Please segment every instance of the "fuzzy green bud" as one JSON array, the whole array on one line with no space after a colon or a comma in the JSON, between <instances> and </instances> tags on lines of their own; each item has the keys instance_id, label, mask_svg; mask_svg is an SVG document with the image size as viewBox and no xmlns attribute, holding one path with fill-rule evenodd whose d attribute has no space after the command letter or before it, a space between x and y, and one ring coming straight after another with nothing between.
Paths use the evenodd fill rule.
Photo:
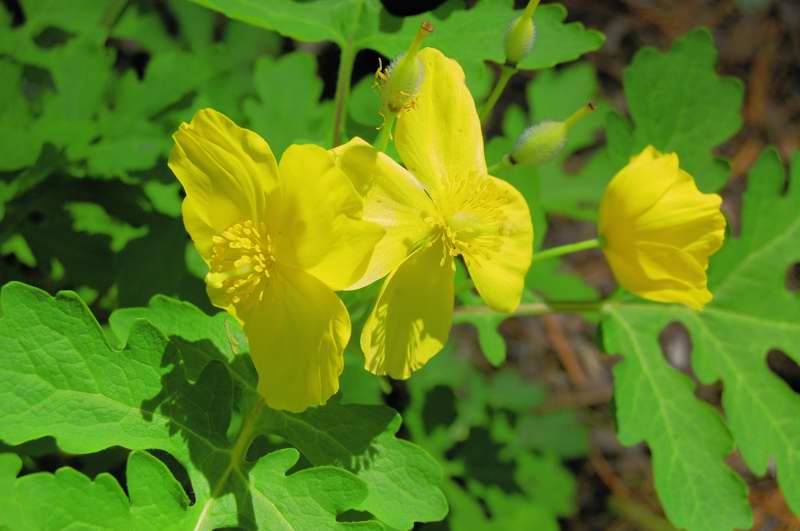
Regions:
<instances>
[{"instance_id":1,"label":"fuzzy green bud","mask_svg":"<svg viewBox=\"0 0 800 531\"><path fill-rule=\"evenodd\" d=\"M384 71L379 70L376 74L376 80L380 88L380 95L384 105L391 113L398 113L402 110L411 107L422 83L424 75L424 69L421 61L417 56L424 38L433 31L432 25L427 22L423 22L409 50L395 59Z\"/></svg>"},{"instance_id":2,"label":"fuzzy green bud","mask_svg":"<svg viewBox=\"0 0 800 531\"><path fill-rule=\"evenodd\" d=\"M544 163L552 159L563 147L566 141L569 129L575 122L595 109L593 104L589 103L564 121L543 121L529 128L520 136L511 152L504 160L505 165L523 164L528 165L535 165Z\"/></svg>"},{"instance_id":3,"label":"fuzzy green bud","mask_svg":"<svg viewBox=\"0 0 800 531\"><path fill-rule=\"evenodd\" d=\"M532 48L535 40L536 34L535 26L532 17L539 0L530 0L523 13L512 22L506 33L504 42L506 57L506 63L510 65L515 66L529 54Z\"/></svg>"}]
</instances>

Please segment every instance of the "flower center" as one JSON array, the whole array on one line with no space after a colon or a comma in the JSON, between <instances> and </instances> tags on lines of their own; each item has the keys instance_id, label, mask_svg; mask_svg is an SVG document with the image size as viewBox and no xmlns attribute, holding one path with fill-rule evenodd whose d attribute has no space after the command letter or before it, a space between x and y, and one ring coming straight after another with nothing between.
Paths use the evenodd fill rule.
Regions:
<instances>
[{"instance_id":1,"label":"flower center","mask_svg":"<svg viewBox=\"0 0 800 531\"><path fill-rule=\"evenodd\" d=\"M263 289L270 276L270 271L275 261L272 252L271 238L261 223L258 227L250 219L231 226L220 235L213 236L212 240L213 244L210 268L216 288L221 289L228 301L236 306L243 305L247 307L261 300Z\"/></svg>"},{"instance_id":2,"label":"flower center","mask_svg":"<svg viewBox=\"0 0 800 531\"><path fill-rule=\"evenodd\" d=\"M454 257L460 255L472 260L478 260L490 257L490 253L499 250L502 245L502 238L509 233L508 223L503 208L509 200L505 191L491 188L487 179L477 175L470 175L460 178L442 178L444 193L435 199L438 214L425 220L434 227L434 234L442 239L446 253ZM442 257L443 264L446 257Z\"/></svg>"}]
</instances>

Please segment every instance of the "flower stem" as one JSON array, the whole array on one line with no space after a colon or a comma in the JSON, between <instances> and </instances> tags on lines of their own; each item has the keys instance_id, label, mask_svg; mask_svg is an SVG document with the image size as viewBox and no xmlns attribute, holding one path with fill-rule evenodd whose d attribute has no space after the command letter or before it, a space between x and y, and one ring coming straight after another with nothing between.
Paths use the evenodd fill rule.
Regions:
<instances>
[{"instance_id":1,"label":"flower stem","mask_svg":"<svg viewBox=\"0 0 800 531\"><path fill-rule=\"evenodd\" d=\"M492 92L482 108L480 114L480 120L482 124L486 123L490 117L493 109L499 98L502 94L508 82L517 71L516 67L507 65L501 65L501 69L500 76Z\"/></svg>"},{"instance_id":2,"label":"flower stem","mask_svg":"<svg viewBox=\"0 0 800 531\"><path fill-rule=\"evenodd\" d=\"M227 465L212 490L211 496L205 503L193 529L199 531L213 528L210 526L213 507L222 494L228 482L228 478L242 466L246 458L247 452L259 419L265 405L263 399L259 398L252 408L247 414L243 421L235 442L229 454L229 460Z\"/></svg>"},{"instance_id":3,"label":"flower stem","mask_svg":"<svg viewBox=\"0 0 800 531\"><path fill-rule=\"evenodd\" d=\"M536 262L555 257L594 248L602 247L603 244L600 238L593 239L551 248L534 254L532 262Z\"/></svg>"},{"instance_id":4,"label":"flower stem","mask_svg":"<svg viewBox=\"0 0 800 531\"><path fill-rule=\"evenodd\" d=\"M387 108L383 108L384 116L386 116L374 144L375 148L380 151L385 152L392 136L392 130L395 122L396 114L391 112Z\"/></svg>"},{"instance_id":5,"label":"flower stem","mask_svg":"<svg viewBox=\"0 0 800 531\"><path fill-rule=\"evenodd\" d=\"M529 2L524 9L523 16L528 18L532 17L534 12L540 1L541 0L530 0Z\"/></svg>"},{"instance_id":6,"label":"flower stem","mask_svg":"<svg viewBox=\"0 0 800 531\"><path fill-rule=\"evenodd\" d=\"M344 126L347 104L349 97L352 73L355 57L355 47L351 44L342 47L340 53L340 59L338 68L336 89L335 94L335 110L333 136L333 147L338 146L342 139L342 133Z\"/></svg>"},{"instance_id":7,"label":"flower stem","mask_svg":"<svg viewBox=\"0 0 800 531\"><path fill-rule=\"evenodd\" d=\"M429 22L426 21L422 22L413 42L404 56L411 60L415 59L416 55L419 51L424 40L428 35L434 31L434 26Z\"/></svg>"},{"instance_id":8,"label":"flower stem","mask_svg":"<svg viewBox=\"0 0 800 531\"><path fill-rule=\"evenodd\" d=\"M572 126L576 122L588 114L595 110L595 106L591 101L587 104L579 109L564 121L564 123L568 128Z\"/></svg>"},{"instance_id":9,"label":"flower stem","mask_svg":"<svg viewBox=\"0 0 800 531\"><path fill-rule=\"evenodd\" d=\"M490 166L487 171L491 175L495 175L499 171L512 167L513 165L509 160L507 156L505 156L498 162Z\"/></svg>"},{"instance_id":10,"label":"flower stem","mask_svg":"<svg viewBox=\"0 0 800 531\"><path fill-rule=\"evenodd\" d=\"M596 301L556 301L525 303L521 304L513 311L508 314L510 316L530 316L554 314L577 313L596 312L600 311L605 303L604 299ZM487 306L466 306L462 307L458 307L453 311L456 318L468 315L478 315L500 313L493 310Z\"/></svg>"}]
</instances>

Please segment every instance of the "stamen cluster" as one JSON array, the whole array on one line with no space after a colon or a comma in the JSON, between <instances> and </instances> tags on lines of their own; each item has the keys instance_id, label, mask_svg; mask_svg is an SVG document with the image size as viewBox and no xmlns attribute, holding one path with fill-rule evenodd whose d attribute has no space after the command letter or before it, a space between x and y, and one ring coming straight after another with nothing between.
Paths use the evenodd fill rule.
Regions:
<instances>
[{"instance_id":1,"label":"stamen cluster","mask_svg":"<svg viewBox=\"0 0 800 531\"><path fill-rule=\"evenodd\" d=\"M270 269L274 263L274 259L271 239L262 222L257 227L251 219L231 226L220 235L215 235L212 239L213 245L210 266L211 272L223 275L222 287L234 305L238 305L244 302L248 305L253 302L260 301L266 281L270 278Z\"/></svg>"}]
</instances>

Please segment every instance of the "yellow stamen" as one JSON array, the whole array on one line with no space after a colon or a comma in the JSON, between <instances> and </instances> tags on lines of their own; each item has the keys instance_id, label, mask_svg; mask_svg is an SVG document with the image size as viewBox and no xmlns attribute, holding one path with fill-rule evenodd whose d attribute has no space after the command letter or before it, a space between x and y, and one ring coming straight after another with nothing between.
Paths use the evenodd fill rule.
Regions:
<instances>
[{"instance_id":1,"label":"yellow stamen","mask_svg":"<svg viewBox=\"0 0 800 531\"><path fill-rule=\"evenodd\" d=\"M261 299L264 286L271 275L270 271L274 263L274 258L271 240L262 223L258 228L251 219L231 226L220 235L215 235L212 239L213 245L210 263L210 273L217 287L228 296L230 302L235 305L244 304L248 307Z\"/></svg>"}]
</instances>

